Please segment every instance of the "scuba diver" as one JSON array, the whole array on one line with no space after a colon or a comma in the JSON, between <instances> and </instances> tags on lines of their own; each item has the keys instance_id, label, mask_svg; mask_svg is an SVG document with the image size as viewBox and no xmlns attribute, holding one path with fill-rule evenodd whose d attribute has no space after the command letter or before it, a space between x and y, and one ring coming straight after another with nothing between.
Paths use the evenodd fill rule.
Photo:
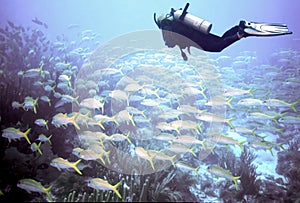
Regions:
<instances>
[{"instance_id":1,"label":"scuba diver","mask_svg":"<svg viewBox=\"0 0 300 203\"><path fill-rule=\"evenodd\" d=\"M154 20L157 25L162 31L163 38L167 47L172 48L178 45L180 49L183 59L187 61L187 57L183 50L183 49L188 48L188 52L190 53L190 47L195 45L199 48L205 51L212 52L220 52L227 47L242 38L250 36L275 36L289 34L293 34L290 32L285 24L268 23L250 22L241 20L239 24L233 27L224 33L221 37L210 33L212 25L211 23L188 13L187 10L189 6L189 3L187 3L184 9L174 10L172 7L170 13L160 17L156 20L156 13L154 13Z\"/></svg>"}]
</instances>

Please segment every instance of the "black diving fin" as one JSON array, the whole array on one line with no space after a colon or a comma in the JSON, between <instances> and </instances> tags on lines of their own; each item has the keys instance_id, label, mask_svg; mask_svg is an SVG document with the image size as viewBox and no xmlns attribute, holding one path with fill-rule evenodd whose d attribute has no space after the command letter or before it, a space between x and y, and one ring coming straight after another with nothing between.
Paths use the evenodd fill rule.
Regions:
<instances>
[{"instance_id":1,"label":"black diving fin","mask_svg":"<svg viewBox=\"0 0 300 203\"><path fill-rule=\"evenodd\" d=\"M289 31L287 25L285 24L272 23L254 22L242 21L241 20L240 25L243 29L244 33L248 36L275 36L282 35L291 34L293 33Z\"/></svg>"}]
</instances>

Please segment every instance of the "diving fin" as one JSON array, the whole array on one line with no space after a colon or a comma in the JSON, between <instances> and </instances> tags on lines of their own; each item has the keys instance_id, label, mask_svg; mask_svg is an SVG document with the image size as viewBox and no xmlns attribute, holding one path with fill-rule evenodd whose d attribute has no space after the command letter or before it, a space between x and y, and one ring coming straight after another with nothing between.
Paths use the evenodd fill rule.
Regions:
<instances>
[{"instance_id":1,"label":"diving fin","mask_svg":"<svg viewBox=\"0 0 300 203\"><path fill-rule=\"evenodd\" d=\"M289 31L287 25L285 24L271 23L255 22L241 21L239 26L242 28L246 36L275 36L288 34L292 34L293 33Z\"/></svg>"}]
</instances>

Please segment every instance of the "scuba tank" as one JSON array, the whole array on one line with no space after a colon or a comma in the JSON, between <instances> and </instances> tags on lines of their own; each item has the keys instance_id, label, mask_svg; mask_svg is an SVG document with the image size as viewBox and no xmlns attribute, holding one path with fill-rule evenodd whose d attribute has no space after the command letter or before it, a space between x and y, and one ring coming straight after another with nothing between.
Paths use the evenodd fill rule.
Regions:
<instances>
[{"instance_id":1,"label":"scuba tank","mask_svg":"<svg viewBox=\"0 0 300 203\"><path fill-rule=\"evenodd\" d=\"M212 25L210 22L206 21L205 20L187 13L187 8L189 7L189 3L188 2L183 10L180 9L178 10L171 9L171 14L173 15L175 20L179 21L188 26L194 28L194 29L206 34L208 34L210 31L212 27Z\"/></svg>"}]
</instances>

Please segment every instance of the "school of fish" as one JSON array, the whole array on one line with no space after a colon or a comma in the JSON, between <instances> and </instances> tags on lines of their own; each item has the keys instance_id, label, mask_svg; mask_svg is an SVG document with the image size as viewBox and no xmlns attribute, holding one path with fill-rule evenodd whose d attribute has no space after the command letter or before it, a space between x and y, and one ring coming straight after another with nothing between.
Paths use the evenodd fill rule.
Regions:
<instances>
[{"instance_id":1,"label":"school of fish","mask_svg":"<svg viewBox=\"0 0 300 203\"><path fill-rule=\"evenodd\" d=\"M38 89L32 96L27 89L28 95L9 102L12 110L35 116L33 123L19 126L15 124L1 128L2 137L7 139L9 143L23 139L31 150L41 156L46 156L43 152L43 145L52 143L54 129L67 129L73 126L77 133L73 139L80 143L72 149L73 158L53 157L49 165L60 171L70 171L80 176L86 175L78 168L79 163L97 162L108 168L121 173L132 174L136 163L145 166L145 171L139 171L140 175L154 173L172 167L178 170L194 171L197 176L201 174L199 164L203 164L212 177L216 176L231 180L237 191L240 174L233 174L228 170L216 165L208 165L204 162L207 156L201 157L206 152L217 153L218 149L225 147L229 150L244 150L245 145L256 151L264 150L269 151L271 156L276 156L276 152L285 149L284 145L295 136L288 133L298 128L300 121L299 109L300 69L300 58L298 52L290 50L274 53L268 65L260 63L254 53L246 52L235 58L221 56L212 60L204 53L191 57L191 63L185 61L170 52L162 50L133 51L107 66L98 60L91 60L103 52L98 49L91 54L75 48L68 53L71 59L74 55L84 58L82 67L78 68L72 60L64 61L57 58L42 59L37 67L30 67L10 73L9 70L1 70L1 77L5 79L11 77L21 79L29 88ZM112 190L119 199L123 198L118 190L123 181L110 183L103 177L87 177L87 186L99 190ZM49 201L53 201L50 191L52 186L45 187L35 179L27 178L20 180L17 186L29 192L45 193ZM62 41L57 40L56 45L60 53L65 53L67 48ZM83 41L95 35L88 30L83 33ZM45 117L40 116L48 109L39 108L42 104L56 111L45 113ZM22 32L22 28L9 21L9 26ZM44 133L37 134L32 131L33 127L42 129ZM118 159L123 153L130 155L126 161ZM8 30L0 29L1 36L6 37ZM55 60L55 66L50 69L46 65ZM116 52L123 47L109 47ZM0 57L5 63L5 54ZM188 162L196 158L198 162ZM28 54L34 54L33 48ZM72 109L64 107L72 105ZM42 35L38 30L36 35ZM213 89L214 85L221 87ZM1 120L5 119L1 114Z\"/></svg>"}]
</instances>

